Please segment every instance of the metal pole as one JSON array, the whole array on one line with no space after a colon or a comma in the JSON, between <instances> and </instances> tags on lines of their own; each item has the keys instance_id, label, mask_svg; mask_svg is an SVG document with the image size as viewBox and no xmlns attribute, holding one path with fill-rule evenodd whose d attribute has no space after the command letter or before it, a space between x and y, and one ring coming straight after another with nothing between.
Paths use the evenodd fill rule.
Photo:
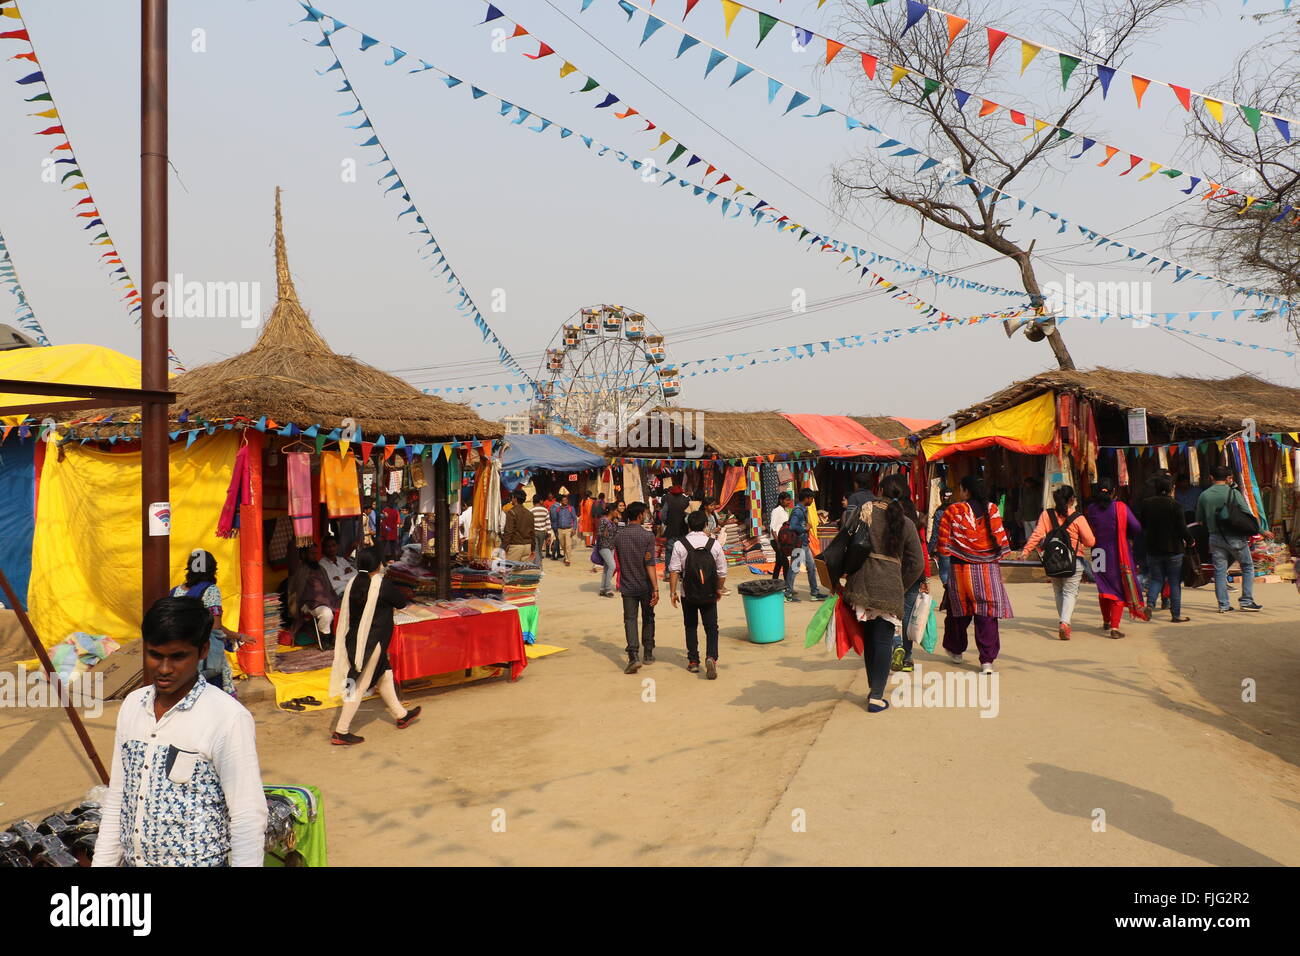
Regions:
<instances>
[{"instance_id":1,"label":"metal pole","mask_svg":"<svg viewBox=\"0 0 1300 956\"><path fill-rule=\"evenodd\" d=\"M143 306L141 318L141 388L163 392L168 385L168 300L165 293L168 281L168 253L167 0L141 0L141 225ZM167 593L169 581L169 539L170 515L168 459L168 404L146 400L142 402L142 483L142 612ZM150 515L167 508L167 529L160 526Z\"/></svg>"}]
</instances>

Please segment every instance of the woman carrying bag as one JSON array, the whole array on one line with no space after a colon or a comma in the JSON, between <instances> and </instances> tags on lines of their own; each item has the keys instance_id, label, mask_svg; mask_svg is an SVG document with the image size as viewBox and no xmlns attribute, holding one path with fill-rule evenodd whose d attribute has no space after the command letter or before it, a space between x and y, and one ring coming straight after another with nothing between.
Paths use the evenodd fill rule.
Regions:
<instances>
[{"instance_id":1,"label":"woman carrying bag","mask_svg":"<svg viewBox=\"0 0 1300 956\"><path fill-rule=\"evenodd\" d=\"M1093 531L1081 512L1072 509L1075 498L1074 488L1064 484L1053 492L1056 508L1043 511L1032 534L1027 541L1022 554L1027 554L1041 544L1047 549L1059 549L1063 544L1074 557L1073 570L1070 574L1052 574L1053 569L1044 567L1050 575L1059 619L1058 639L1064 641L1071 640L1071 617L1076 604L1078 590L1088 558L1096 542ZM1060 540L1063 532L1069 539L1053 545L1051 540Z\"/></svg>"},{"instance_id":2,"label":"woman carrying bag","mask_svg":"<svg viewBox=\"0 0 1300 956\"><path fill-rule=\"evenodd\" d=\"M1137 581L1130 541L1142 533L1141 525L1125 503L1114 500L1115 482L1106 476L1097 483L1094 496L1086 511L1087 520L1095 535L1098 554L1093 568L1104 625L1111 639L1124 638L1120 625L1126 606L1134 620L1150 620L1150 615Z\"/></svg>"},{"instance_id":3,"label":"woman carrying bag","mask_svg":"<svg viewBox=\"0 0 1300 956\"><path fill-rule=\"evenodd\" d=\"M985 484L977 475L967 475L959 483L956 500L946 508L940 521L938 539L939 553L950 558L951 566L943 600L945 612L943 646L950 660L959 664L968 645L967 631L973 620L982 672L993 673L993 663L1000 651L999 620L1014 617L998 562L1010 549L998 508L988 500Z\"/></svg>"}]
</instances>

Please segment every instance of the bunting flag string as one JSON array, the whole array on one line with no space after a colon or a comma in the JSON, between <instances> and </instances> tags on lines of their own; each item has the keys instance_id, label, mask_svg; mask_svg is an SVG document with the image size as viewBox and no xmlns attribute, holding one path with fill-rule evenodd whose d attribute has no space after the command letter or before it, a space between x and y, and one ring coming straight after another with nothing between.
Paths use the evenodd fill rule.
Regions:
<instances>
[{"instance_id":1,"label":"bunting flag string","mask_svg":"<svg viewBox=\"0 0 1300 956\"><path fill-rule=\"evenodd\" d=\"M1236 110L1257 134L1264 118L1271 120L1285 141L1291 142L1291 127L1297 119L1193 90L1188 86L1139 75L1084 54L1073 54L1047 44L1030 40L1007 30L976 23L921 0L906 0L907 23L902 33L931 13L945 16L951 42L961 30L968 26L984 29L988 40L988 61L990 65L1002 43L1010 38L1021 45L1021 75L1041 51L1056 54L1064 87L1078 67L1084 65L1095 70L1103 91L1103 98L1107 98L1111 84L1116 74L1128 75L1139 109L1146 91L1151 84L1168 88L1185 111L1191 112L1191 100L1199 100L1208 113L1219 123L1224 123L1224 107ZM871 7L885 0L867 0ZM735 0L724 0L724 6Z\"/></svg>"},{"instance_id":2,"label":"bunting flag string","mask_svg":"<svg viewBox=\"0 0 1300 956\"><path fill-rule=\"evenodd\" d=\"M1238 295L1248 298L1257 298L1265 305L1282 312L1289 312L1297 304L1290 300L1213 275L1114 239L1103 232L1067 219L1061 214L1041 207L966 173L947 171L938 180L939 185L945 187L969 188L981 198L991 197L994 205L1004 200L1015 201L1017 215L1030 208L1030 219L1042 212L1059 225L1057 233L1063 233L1072 226L1098 249L1103 248L1124 250L1132 264L1141 264L1155 275L1173 267L1175 284L1187 278L1216 282ZM799 114L805 118L816 118L829 114L841 116L848 130L861 129L883 138L876 149L898 150L889 154L894 158L915 157L920 161L916 171L922 172L941 165L941 160L874 125L821 102L816 111ZM813 96L781 81L724 51L716 50L719 55L747 68L747 72L755 72L768 77L768 103L774 102L776 92L784 88L793 94L783 116L813 100ZM714 49L698 37L672 24L673 29L683 34L683 49L701 45ZM644 10L631 0L618 0L630 23L634 12ZM1288 206L1279 216L1287 215Z\"/></svg>"},{"instance_id":3,"label":"bunting flag string","mask_svg":"<svg viewBox=\"0 0 1300 956\"><path fill-rule=\"evenodd\" d=\"M299 23L313 21L321 31L322 39L317 45L327 47L333 62L318 74L325 76L336 70L340 71L342 85L336 92L351 96L354 108L341 112L340 116L359 118L359 122L349 129L363 130L366 138L357 146L379 150L380 157L369 165L381 165L387 169L376 182L382 186L388 180L392 180L384 190L383 195L396 191L405 207L398 215L398 220L411 213L418 227L410 234L424 237L421 257L425 259L437 258L430 270L447 277L447 292L454 292L459 301L455 309L471 319L485 342L489 342L497 349L499 362L517 374L536 389L537 385L530 375L517 361L492 329L447 259L446 254L419 210L386 147L382 144L377 128L354 87L333 43L333 34L348 27L345 23L302 2L306 15ZM393 62L405 55L404 51L393 48ZM362 50L375 43L363 34ZM327 29L325 19L332 20L333 29Z\"/></svg>"},{"instance_id":4,"label":"bunting flag string","mask_svg":"<svg viewBox=\"0 0 1300 956\"><path fill-rule=\"evenodd\" d=\"M25 44L26 50L10 58L27 60L36 69L15 82L32 94L24 101L36 105L37 112L29 114L49 123L38 135L55 137L50 152L53 159L52 169L63 188L79 197L73 207L77 220L83 220L83 231L97 230L90 239L90 245L104 247L99 258L101 266L110 268L109 276L125 291L120 300L128 304L128 312L138 320L142 305L141 296L121 258L91 192L87 179L75 155L62 117L55 102L30 36L30 31L22 16L16 0L0 0L0 15L17 23L19 29L0 32L0 40L12 40ZM0 25L7 25L1 18Z\"/></svg>"},{"instance_id":5,"label":"bunting flag string","mask_svg":"<svg viewBox=\"0 0 1300 956\"><path fill-rule=\"evenodd\" d=\"M974 94L945 81L931 77L914 68L886 62L862 48L801 27L789 20L774 16L742 3L736 3L737 8L755 14L758 19L758 48L775 24L784 24L796 31L800 47L807 49L816 41L825 48L825 64L830 65L842 51L857 56L867 77L892 86L908 76L921 87L923 100L943 89L949 91L958 109L962 110L973 100L980 105L976 115L982 118L996 119L1005 114L1009 121L1028 130L1027 140L1041 136L1056 137L1059 142L1075 140L1080 150L1069 159L1079 160L1097 145L1106 156L1097 166L1105 166L1120 153L1130 156L1128 168L1110 167L1121 176L1127 176L1144 163L1147 171L1136 179L1142 182L1158 175L1171 182L1187 177L1192 191L1202 182L1209 188L1199 200L1225 202L1242 212L1258 203L1261 209L1272 207L1274 203L1215 182L1214 177L1187 173L1171 164L1110 145L1076 130L1071 130L1017 109ZM1062 54L1063 87L1078 64L1078 60ZM949 47L959 33L964 22L955 17L949 21ZM634 2L628 5L646 14L651 22L664 23ZM1290 222L1300 222L1300 211ZM1292 210L1289 205L1282 213L1282 217ZM914 23L910 18L904 33ZM1093 153L1089 160L1096 158L1099 153Z\"/></svg>"},{"instance_id":6,"label":"bunting flag string","mask_svg":"<svg viewBox=\"0 0 1300 956\"><path fill-rule=\"evenodd\" d=\"M595 108L600 109L621 103L625 110L614 114L619 120L635 116L647 125L641 132L659 130L659 142L651 151L657 150L671 143L674 147L663 167L670 166L679 159L689 154L686 168L703 163L707 169L701 179L702 183L716 173L718 177L711 188L715 193L722 184L730 182L733 188L732 196L746 196L758 199L757 195L740 184L719 167L701 158L695 151L663 130L589 74L584 73L571 61L564 59L559 72L560 79L574 74L585 79L583 85L576 93L599 92L602 98ZM833 251L852 250L858 266L862 266L860 259L867 259L866 265L881 262L896 270L952 287L1011 297L1023 297L1028 294L1022 290L1008 289L943 273L899 259L862 249L841 241ZM482 25L502 20L515 26L511 37L530 36L539 43L539 50L549 51L538 55L524 54L529 60L557 54L555 48L533 35L520 23L510 20L502 10L488 0L481 0L490 8ZM814 231L791 220L770 204L759 199L758 205L790 231L801 230L801 239ZM362 33L362 50L367 49L379 41ZM444 71L422 60L422 65L410 72L419 72L426 69ZM470 87L477 97L484 94L476 87ZM745 64L741 76L754 69ZM684 44L678 55L690 47ZM524 110L528 117L537 115ZM516 108L513 103L509 103L510 110ZM502 100L504 110L508 101ZM542 120L544 124L550 124L550 120ZM455 83L462 82L453 76Z\"/></svg>"},{"instance_id":7,"label":"bunting flag string","mask_svg":"<svg viewBox=\"0 0 1300 956\"><path fill-rule=\"evenodd\" d=\"M47 346L51 344L26 297L25 292L20 282L15 265L9 252L3 233L0 233L0 281L6 285L18 301L14 311L18 326L25 331L30 332L41 346Z\"/></svg>"},{"instance_id":8,"label":"bunting flag string","mask_svg":"<svg viewBox=\"0 0 1300 956\"><path fill-rule=\"evenodd\" d=\"M883 257L840 240L824 236L781 215L768 204L761 201L752 206L691 182L655 165L632 159L626 151L616 149L579 132L578 140L599 157L611 152L620 163L629 163L630 168L644 176L664 174L663 186L674 181L686 192L710 205L717 199L724 217L733 205L736 211L727 218L736 219L747 213L753 218L755 225L764 222L822 252L838 255L840 265L851 262L858 279L886 291L893 290L889 297L927 316L937 315L946 320L969 317L953 316L912 292L901 288L867 267ZM539 134L554 126L562 139L574 135L575 131L553 122L540 114L491 93L422 59L421 66L409 71L415 73L433 71L442 75L444 84L449 90L467 84L474 99L495 99L501 104L497 114L504 119L517 114L510 124L518 126L529 120L536 120L539 125L524 128ZM1017 317L1028 309L1028 304L1009 310L982 314L1001 318ZM361 47L362 52L378 47L380 41L356 30L362 38ZM389 187L389 191L401 187L398 179ZM384 65L392 65L398 58L390 57ZM334 21L333 16L311 8ZM355 29L344 24L340 29Z\"/></svg>"}]
</instances>

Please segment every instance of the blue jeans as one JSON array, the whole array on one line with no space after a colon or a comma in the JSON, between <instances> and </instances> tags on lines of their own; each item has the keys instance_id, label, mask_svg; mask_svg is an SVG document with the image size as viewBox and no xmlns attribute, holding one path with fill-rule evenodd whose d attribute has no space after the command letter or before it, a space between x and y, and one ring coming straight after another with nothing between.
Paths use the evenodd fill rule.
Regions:
<instances>
[{"instance_id":1,"label":"blue jeans","mask_svg":"<svg viewBox=\"0 0 1300 956\"><path fill-rule=\"evenodd\" d=\"M937 555L938 574L944 586L946 587L949 579L951 564L951 559L949 555Z\"/></svg>"},{"instance_id":2,"label":"blue jeans","mask_svg":"<svg viewBox=\"0 0 1300 956\"><path fill-rule=\"evenodd\" d=\"M1152 608L1156 607L1159 596L1165 582L1169 582L1170 592L1170 608L1173 619L1181 618L1181 570L1184 554L1161 555L1148 553L1147 562L1149 582L1147 593L1147 605Z\"/></svg>"},{"instance_id":3,"label":"blue jeans","mask_svg":"<svg viewBox=\"0 0 1300 956\"><path fill-rule=\"evenodd\" d=\"M907 638L909 624L914 611L914 605L919 594L921 585L925 579L922 575L905 593L903 611L901 619L901 633L896 635L894 641L895 646L901 645L904 649L906 663L913 660L913 650L914 642Z\"/></svg>"},{"instance_id":4,"label":"blue jeans","mask_svg":"<svg viewBox=\"0 0 1300 956\"><path fill-rule=\"evenodd\" d=\"M785 590L788 595L794 595L794 581L793 560L796 555L801 555L808 574L810 593L815 597L820 593L814 557L809 545L806 544L795 548L791 555L792 563L785 571Z\"/></svg>"},{"instance_id":5,"label":"blue jeans","mask_svg":"<svg viewBox=\"0 0 1300 956\"><path fill-rule=\"evenodd\" d=\"M601 589L602 592L608 592L612 590L612 586L615 566L615 557L612 549L606 548L600 548L599 552L604 562Z\"/></svg>"},{"instance_id":6,"label":"blue jeans","mask_svg":"<svg viewBox=\"0 0 1300 956\"><path fill-rule=\"evenodd\" d=\"M1241 565L1242 579L1240 604L1253 604L1253 560L1250 554L1246 539L1213 533L1209 537L1209 547L1214 568L1216 596L1219 608L1224 609L1231 607L1227 586L1227 568L1235 560Z\"/></svg>"}]
</instances>

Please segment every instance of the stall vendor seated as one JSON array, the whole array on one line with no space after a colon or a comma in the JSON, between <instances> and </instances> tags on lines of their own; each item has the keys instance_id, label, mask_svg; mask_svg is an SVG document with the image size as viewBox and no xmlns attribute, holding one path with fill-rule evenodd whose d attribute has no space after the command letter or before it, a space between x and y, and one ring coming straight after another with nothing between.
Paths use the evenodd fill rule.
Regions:
<instances>
[{"instance_id":1,"label":"stall vendor seated","mask_svg":"<svg viewBox=\"0 0 1300 956\"><path fill-rule=\"evenodd\" d=\"M340 598L348 580L357 572L354 564L348 559L339 555L338 539L331 535L324 538L322 542L322 549L323 555L320 561L320 566L324 569L334 593Z\"/></svg>"},{"instance_id":2,"label":"stall vendor seated","mask_svg":"<svg viewBox=\"0 0 1300 956\"><path fill-rule=\"evenodd\" d=\"M287 609L292 620L305 622L309 618L314 618L323 643L327 648L332 645L334 616L339 606L340 601L333 588L325 568L321 564L319 551L314 543L298 549L299 565L291 572L287 589Z\"/></svg>"}]
</instances>

